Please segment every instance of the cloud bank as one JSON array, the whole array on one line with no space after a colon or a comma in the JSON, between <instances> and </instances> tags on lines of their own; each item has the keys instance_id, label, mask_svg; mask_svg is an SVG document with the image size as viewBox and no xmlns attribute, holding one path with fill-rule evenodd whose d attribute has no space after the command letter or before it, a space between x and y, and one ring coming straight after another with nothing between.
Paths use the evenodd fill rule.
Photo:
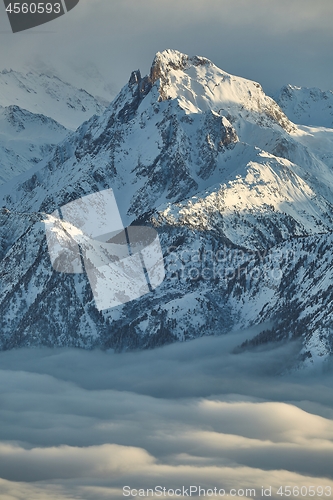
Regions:
<instances>
[{"instance_id":1,"label":"cloud bank","mask_svg":"<svg viewBox=\"0 0 333 500\"><path fill-rule=\"evenodd\" d=\"M326 372L281 374L297 351L297 345L273 345L264 351L257 349L246 353L234 354L234 347L253 331L216 338L204 338L151 351L121 354L110 352L68 350L22 350L0 353L0 390L1 394L0 427L0 498L6 500L49 500L80 499L85 500L122 499L124 486L144 490L158 486L174 489L195 485L205 488L230 489L254 488L259 497L262 486L272 487L272 498L280 498L276 493L279 486L333 486L333 404L331 367L327 365Z\"/></svg>"}]
</instances>

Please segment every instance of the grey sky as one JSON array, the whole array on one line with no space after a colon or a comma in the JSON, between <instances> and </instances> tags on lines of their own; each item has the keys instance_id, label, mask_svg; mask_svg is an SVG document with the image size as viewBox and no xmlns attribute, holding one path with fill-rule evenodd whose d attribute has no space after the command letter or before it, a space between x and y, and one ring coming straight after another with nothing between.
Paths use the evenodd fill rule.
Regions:
<instances>
[{"instance_id":1,"label":"grey sky","mask_svg":"<svg viewBox=\"0 0 333 500\"><path fill-rule=\"evenodd\" d=\"M225 71L259 81L268 93L272 93L286 83L307 86L318 86L324 89L333 89L332 62L333 32L331 26L333 15L333 0L204 0L166 0L160 3L153 0L80 0L79 5L67 15L41 27L14 35L9 32L9 24L1 1L0 37L1 41L0 68L11 68L16 69L34 67L55 70L67 79L83 86L86 80L90 91L95 87L101 93L99 79L106 79L113 94L127 82L131 70L140 68L143 73L147 73L155 53L168 48L174 48L192 55L196 54L206 56Z\"/></svg>"}]
</instances>

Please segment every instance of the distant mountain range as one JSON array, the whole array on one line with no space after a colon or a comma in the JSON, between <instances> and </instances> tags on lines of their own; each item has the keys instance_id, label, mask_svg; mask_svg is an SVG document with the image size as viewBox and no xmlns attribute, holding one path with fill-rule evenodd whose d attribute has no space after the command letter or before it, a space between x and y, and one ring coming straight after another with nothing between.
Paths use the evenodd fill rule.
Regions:
<instances>
[{"instance_id":1,"label":"distant mountain range","mask_svg":"<svg viewBox=\"0 0 333 500\"><path fill-rule=\"evenodd\" d=\"M309 115L308 124L296 125L292 119L302 109L295 89L286 100L283 89L278 103L263 92L260 84L228 74L203 57L191 57L176 51L167 50L156 55L149 74L143 78L138 70L132 73L128 82L107 109L99 116L95 115L68 136L55 120L69 127L71 94L65 83L51 93L67 108L63 115L59 104L59 116L48 111L52 107L46 100L43 112L48 117L46 138L59 137L49 157L43 159L36 133L36 165L0 187L0 203L11 212L2 214L0 260L0 348L44 345L112 348L122 350L147 348L206 335L220 335L252 324L267 323L266 331L239 348L244 350L266 342L301 340L299 357L295 361L295 367L324 359L332 353L332 307L333 291L332 272L333 188L333 129L329 127L326 93L319 94L316 107L310 99L305 112ZM159 233L165 259L166 278L160 287L139 299L115 308L97 312L86 275L63 275L53 270L49 259L41 213L49 213L75 199L108 188L113 189L124 225L137 224L153 225ZM24 118L25 135L34 117L30 113L34 102L45 102L32 89L44 89L49 76L38 84L23 85L28 104L20 97L19 106L29 110ZM14 137L20 138L20 126L9 124L6 108L0 130L10 129ZM24 112L18 108L10 108L15 116ZM96 102L94 114L101 111Z\"/></svg>"},{"instance_id":2,"label":"distant mountain range","mask_svg":"<svg viewBox=\"0 0 333 500\"><path fill-rule=\"evenodd\" d=\"M276 97L276 101L291 120L297 124L319 126L331 128L333 127L333 90L323 91L317 88L305 88L288 85L282 88Z\"/></svg>"},{"instance_id":3,"label":"distant mountain range","mask_svg":"<svg viewBox=\"0 0 333 500\"><path fill-rule=\"evenodd\" d=\"M38 114L34 114L17 106L0 107L0 183L5 182L25 171L29 169L46 157L54 150L55 145L63 140L70 131L51 118Z\"/></svg>"},{"instance_id":4,"label":"distant mountain range","mask_svg":"<svg viewBox=\"0 0 333 500\"><path fill-rule=\"evenodd\" d=\"M79 89L55 76L50 76L33 71L31 71L25 74L14 70L4 70L0 72L0 106L5 107L14 105L36 114L44 115L56 121L63 126L70 130L74 130L85 121L95 114L101 114L105 108L105 103L97 99L83 89Z\"/></svg>"},{"instance_id":5,"label":"distant mountain range","mask_svg":"<svg viewBox=\"0 0 333 500\"><path fill-rule=\"evenodd\" d=\"M0 183L7 181L32 167L53 152L56 145L64 139L68 133L96 114L100 114L105 110L105 105L83 90L78 89L56 77L52 77L33 72L25 74L12 70L8 71L4 70L0 74Z\"/></svg>"}]
</instances>

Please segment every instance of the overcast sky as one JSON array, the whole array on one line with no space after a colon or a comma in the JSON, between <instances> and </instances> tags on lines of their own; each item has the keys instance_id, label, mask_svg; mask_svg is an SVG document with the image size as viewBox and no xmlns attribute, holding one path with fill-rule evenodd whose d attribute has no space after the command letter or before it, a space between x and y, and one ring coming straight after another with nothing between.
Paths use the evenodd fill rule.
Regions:
<instances>
[{"instance_id":1,"label":"overcast sky","mask_svg":"<svg viewBox=\"0 0 333 500\"><path fill-rule=\"evenodd\" d=\"M145 75L148 71L155 53L168 48L174 48L191 55L204 55L227 72L259 81L268 93L273 93L285 83L303 86L318 86L325 90L333 88L333 32L332 28L333 10L333 0L165 0L160 2L155 0L80 0L79 5L65 16L40 27L13 35L1 1L0 39L1 43L0 68L25 68L54 69L62 76L93 91L94 85L98 93L115 93L126 83L132 70L140 68ZM107 81L108 89L102 90L98 78Z\"/></svg>"}]
</instances>

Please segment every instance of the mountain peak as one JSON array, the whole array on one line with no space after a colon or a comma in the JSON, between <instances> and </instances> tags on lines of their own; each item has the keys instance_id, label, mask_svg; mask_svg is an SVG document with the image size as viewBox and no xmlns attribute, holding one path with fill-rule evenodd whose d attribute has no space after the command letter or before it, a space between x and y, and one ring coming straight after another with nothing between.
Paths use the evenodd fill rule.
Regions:
<instances>
[{"instance_id":1,"label":"mountain peak","mask_svg":"<svg viewBox=\"0 0 333 500\"><path fill-rule=\"evenodd\" d=\"M143 100L150 95L151 103L155 102L157 97L158 102L171 100L176 101L178 106L187 114L193 115L213 112L234 120L241 116L245 119L269 127L279 126L289 132L295 129L293 124L289 121L275 101L265 94L260 84L243 78L231 75L219 68L208 59L200 56L189 56L176 50L167 49L156 54L149 74L143 78L139 70L132 72L128 84L115 100L119 109L118 117L123 121L127 121L133 118L138 110Z\"/></svg>"},{"instance_id":2,"label":"mountain peak","mask_svg":"<svg viewBox=\"0 0 333 500\"><path fill-rule=\"evenodd\" d=\"M332 351L331 305L333 301L331 259L333 220L333 179L332 130L311 130L293 125L258 83L227 73L205 58L190 57L177 51L167 50L156 54L150 73L144 77L137 69L101 117L93 117L52 150L52 156L0 188L0 206L9 207L1 214L0 237L0 349L31 345L104 347L122 350L157 346L177 340L188 340L204 334L213 335L225 333L239 326L274 321L274 329L255 339L252 344L304 336L305 360L312 355L323 357ZM124 227L138 225L156 226L165 258L166 278L153 294L99 313L95 306L88 276L58 273L52 268L44 229L30 214L50 214L82 197L112 188ZM17 78L12 74L0 74L0 104L37 103L47 109L64 112L63 103L76 104L68 86L45 78L26 75ZM22 151L45 157L45 141L30 151L30 129L38 140L47 129L38 117L16 108L0 109L0 129L5 132L3 142L14 137L12 153L2 147L8 173ZM327 106L330 101L313 93L309 104ZM49 123L49 135L54 138L54 127ZM318 289L318 276L326 276ZM52 88L56 99L47 99Z\"/></svg>"}]
</instances>

